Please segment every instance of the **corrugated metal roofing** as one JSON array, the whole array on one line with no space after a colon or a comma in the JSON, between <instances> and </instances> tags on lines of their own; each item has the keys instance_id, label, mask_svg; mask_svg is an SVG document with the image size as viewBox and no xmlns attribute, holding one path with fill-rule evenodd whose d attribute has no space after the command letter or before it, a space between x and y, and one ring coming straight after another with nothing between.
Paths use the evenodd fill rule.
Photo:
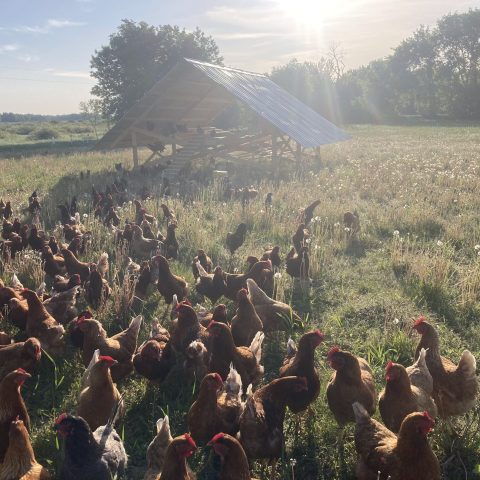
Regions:
<instances>
[{"instance_id":1,"label":"corrugated metal roofing","mask_svg":"<svg viewBox=\"0 0 480 480\"><path fill-rule=\"evenodd\" d=\"M97 150L132 146L132 131L136 133L137 146L148 145L161 140L167 125L185 125L190 129L207 126L229 105L236 99L240 100L265 120L306 148L310 148L346 140L350 138L347 134L280 87L264 75L205 63L188 59L177 64L148 91L137 103L132 106L117 124L104 135L96 145ZM181 134L176 134L177 143L182 144Z\"/></svg>"},{"instance_id":2,"label":"corrugated metal roofing","mask_svg":"<svg viewBox=\"0 0 480 480\"><path fill-rule=\"evenodd\" d=\"M209 77L251 108L260 116L306 148L311 148L326 144L334 143L350 139L349 135L286 91L264 75L210 64L189 59L185 59L190 63L203 72Z\"/></svg>"}]
</instances>

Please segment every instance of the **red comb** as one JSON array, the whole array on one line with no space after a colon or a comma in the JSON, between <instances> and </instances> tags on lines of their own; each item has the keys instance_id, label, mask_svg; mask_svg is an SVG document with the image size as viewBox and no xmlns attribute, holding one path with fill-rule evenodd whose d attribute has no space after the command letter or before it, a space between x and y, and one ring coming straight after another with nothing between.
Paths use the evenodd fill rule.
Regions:
<instances>
[{"instance_id":1,"label":"red comb","mask_svg":"<svg viewBox=\"0 0 480 480\"><path fill-rule=\"evenodd\" d=\"M20 420L20 416L18 414L15 419L16 422Z\"/></svg>"},{"instance_id":2,"label":"red comb","mask_svg":"<svg viewBox=\"0 0 480 480\"><path fill-rule=\"evenodd\" d=\"M424 411L423 413L423 417L432 422L434 422L434 420L427 411Z\"/></svg>"},{"instance_id":3,"label":"red comb","mask_svg":"<svg viewBox=\"0 0 480 480\"><path fill-rule=\"evenodd\" d=\"M55 421L55 425L56 425L60 424L63 420L67 418L67 414L66 413L62 413Z\"/></svg>"},{"instance_id":4,"label":"red comb","mask_svg":"<svg viewBox=\"0 0 480 480\"><path fill-rule=\"evenodd\" d=\"M85 321L86 319L86 317L85 316L81 316L77 318L76 323L79 324Z\"/></svg>"},{"instance_id":5,"label":"red comb","mask_svg":"<svg viewBox=\"0 0 480 480\"><path fill-rule=\"evenodd\" d=\"M218 382L223 384L223 381L221 377L217 372L216 374L215 372L214 377Z\"/></svg>"},{"instance_id":6,"label":"red comb","mask_svg":"<svg viewBox=\"0 0 480 480\"><path fill-rule=\"evenodd\" d=\"M424 322L425 320L426 322L426 317L422 316L421 316L415 321L414 326L414 327L418 326Z\"/></svg>"},{"instance_id":7,"label":"red comb","mask_svg":"<svg viewBox=\"0 0 480 480\"><path fill-rule=\"evenodd\" d=\"M115 362L115 360L110 356L99 356L99 361Z\"/></svg>"},{"instance_id":8,"label":"red comb","mask_svg":"<svg viewBox=\"0 0 480 480\"><path fill-rule=\"evenodd\" d=\"M211 445L224 438L225 436L225 434L221 432L222 433L217 433L210 441L208 444L209 445Z\"/></svg>"},{"instance_id":9,"label":"red comb","mask_svg":"<svg viewBox=\"0 0 480 480\"><path fill-rule=\"evenodd\" d=\"M184 436L185 440L190 444L193 449L197 449L196 444L192 437L187 433L185 433Z\"/></svg>"},{"instance_id":10,"label":"red comb","mask_svg":"<svg viewBox=\"0 0 480 480\"><path fill-rule=\"evenodd\" d=\"M340 352L340 347L336 346L334 346L329 350L327 354L327 358L329 359L335 354Z\"/></svg>"},{"instance_id":11,"label":"red comb","mask_svg":"<svg viewBox=\"0 0 480 480\"><path fill-rule=\"evenodd\" d=\"M208 324L207 329L210 329L214 324L219 323L214 320L210 320L212 321Z\"/></svg>"},{"instance_id":12,"label":"red comb","mask_svg":"<svg viewBox=\"0 0 480 480\"><path fill-rule=\"evenodd\" d=\"M386 372L388 373L390 371L394 364L392 361L389 361L386 366Z\"/></svg>"},{"instance_id":13,"label":"red comb","mask_svg":"<svg viewBox=\"0 0 480 480\"><path fill-rule=\"evenodd\" d=\"M316 329L314 333L318 336L322 338L323 340L325 337L325 336L323 332L322 332L318 329Z\"/></svg>"},{"instance_id":14,"label":"red comb","mask_svg":"<svg viewBox=\"0 0 480 480\"><path fill-rule=\"evenodd\" d=\"M29 374L22 368L18 368L16 371L17 373L24 374Z\"/></svg>"}]
</instances>

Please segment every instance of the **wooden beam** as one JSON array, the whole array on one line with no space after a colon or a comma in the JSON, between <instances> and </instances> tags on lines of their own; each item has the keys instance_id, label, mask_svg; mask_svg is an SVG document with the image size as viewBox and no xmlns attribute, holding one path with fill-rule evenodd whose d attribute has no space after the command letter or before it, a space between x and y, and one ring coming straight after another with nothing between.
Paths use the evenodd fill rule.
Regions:
<instances>
[{"instance_id":1,"label":"wooden beam","mask_svg":"<svg viewBox=\"0 0 480 480\"><path fill-rule=\"evenodd\" d=\"M132 144L132 148L133 158L134 167L138 167L138 157L137 138L136 133L137 132L133 131L131 133Z\"/></svg>"}]
</instances>

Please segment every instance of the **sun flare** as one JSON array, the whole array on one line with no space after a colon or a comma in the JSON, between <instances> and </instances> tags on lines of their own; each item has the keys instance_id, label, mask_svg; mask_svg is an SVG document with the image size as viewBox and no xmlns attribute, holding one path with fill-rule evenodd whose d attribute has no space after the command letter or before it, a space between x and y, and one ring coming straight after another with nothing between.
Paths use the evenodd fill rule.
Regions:
<instances>
[{"instance_id":1,"label":"sun flare","mask_svg":"<svg viewBox=\"0 0 480 480\"><path fill-rule=\"evenodd\" d=\"M330 18L341 15L345 10L348 5L348 0L276 0L279 7L289 16L290 16L293 22L312 27L316 25L320 26L324 21Z\"/></svg>"}]
</instances>

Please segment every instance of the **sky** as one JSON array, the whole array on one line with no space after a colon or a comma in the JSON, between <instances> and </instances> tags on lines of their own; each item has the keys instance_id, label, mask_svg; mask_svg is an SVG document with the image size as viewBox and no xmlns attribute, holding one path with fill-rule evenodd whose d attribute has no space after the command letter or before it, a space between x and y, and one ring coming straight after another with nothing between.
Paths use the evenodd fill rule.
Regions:
<instances>
[{"instance_id":1,"label":"sky","mask_svg":"<svg viewBox=\"0 0 480 480\"><path fill-rule=\"evenodd\" d=\"M193 0L0 0L0 112L55 114L79 112L80 101L88 100L94 81L89 75L90 59L95 50L108 43L109 35L115 31L123 18L155 24L175 24L190 30L198 26L206 33L213 36L219 46L225 65L264 73L293 59L315 61L325 54L333 43L344 53L346 68L354 68L386 55L405 38L421 25L434 25L437 19L448 13L480 7L480 0Z\"/></svg>"}]
</instances>

